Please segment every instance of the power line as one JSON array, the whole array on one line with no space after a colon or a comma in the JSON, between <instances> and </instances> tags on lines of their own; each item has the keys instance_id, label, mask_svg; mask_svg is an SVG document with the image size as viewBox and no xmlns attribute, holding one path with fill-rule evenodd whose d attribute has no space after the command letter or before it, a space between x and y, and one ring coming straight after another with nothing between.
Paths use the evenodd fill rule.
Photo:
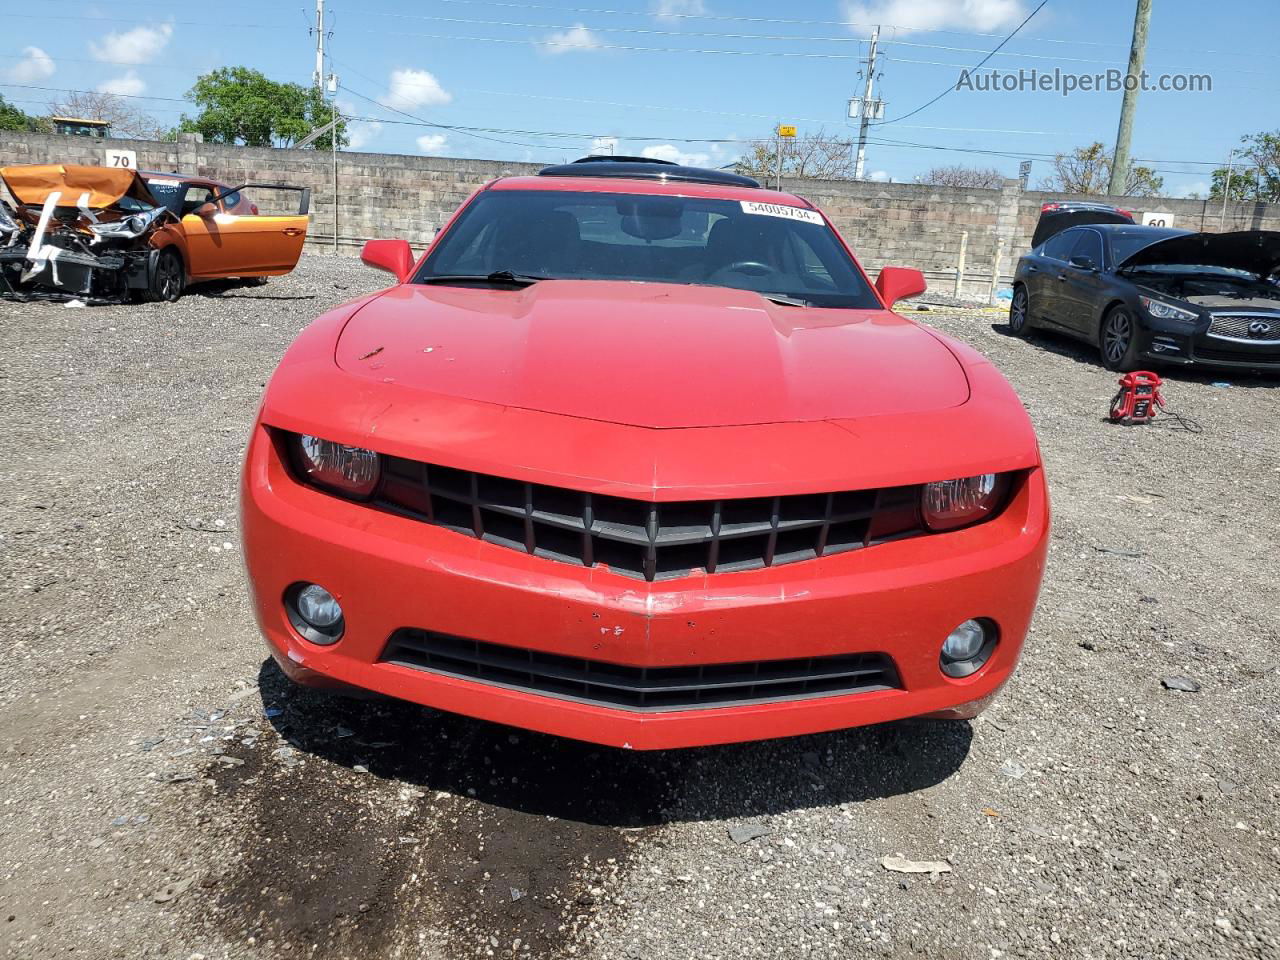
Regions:
<instances>
[{"instance_id":1,"label":"power line","mask_svg":"<svg viewBox=\"0 0 1280 960\"><path fill-rule=\"evenodd\" d=\"M969 69L974 70L979 69L1019 32L1048 2L1048 0L1042 0L1039 4L1022 22L976 65ZM912 111L902 116L892 120L882 121L875 125L879 126L901 121L917 114L941 100L955 89L954 84L945 89L936 97Z\"/></svg>"},{"instance_id":2,"label":"power line","mask_svg":"<svg viewBox=\"0 0 1280 960\"><path fill-rule=\"evenodd\" d=\"M756 17L721 14L670 13L660 18L671 20L693 20L803 26L872 27L876 24L845 20ZM534 3L499 2L495 0L434 0L440 3L550 11L556 13L649 18L658 16L649 10L624 10L558 6ZM1002 37L1000 33L952 30L899 24L882 24L882 28L912 34L930 34L990 38ZM1129 44L1120 42L1043 37L1020 37L1023 42L1100 47L1126 48ZM1198 55L1218 55L1239 58L1243 56L1264 56L1241 51L1238 47L1227 50L1167 48L1163 51ZM407 16L411 15L385 13L362 6L360 12L364 16ZM115 0L115 3L126 2L146 3L153 6L155 0ZM262 5L256 0L239 0L244 4L257 8ZM93 8L86 0L56 0L65 3L85 3ZM25 15L29 18L54 19L46 15ZM417 15L422 19L438 19L427 15ZM226 23L198 25L226 26ZM898 40L884 40L884 42L905 42ZM8 14L10 18L24 15ZM838 38L855 40L859 38Z\"/></svg>"},{"instance_id":3,"label":"power line","mask_svg":"<svg viewBox=\"0 0 1280 960\"><path fill-rule=\"evenodd\" d=\"M517 129L449 124L430 121L394 107L390 107L340 83L341 90L379 107L399 114L408 119L396 120L374 117L346 115L346 120L426 127L443 130L494 142L536 149L553 149L550 145L501 139L500 134L561 139L589 139L602 134L598 132L573 132ZM881 146L1007 157L1011 159L1052 159L1058 154L1033 151L1006 151L972 147L956 147L877 137L868 142ZM754 144L765 138L690 138L668 135L609 134L622 141L645 142L669 142L691 144ZM1134 163L1151 164L1178 164L1204 166L1216 168L1223 165L1221 160L1208 161L1136 158ZM5 83L4 87L50 92L92 94L97 91L39 85ZM194 106L192 102L184 98L142 95L110 94L123 99L170 102ZM1197 175L1196 171L1161 170L1161 172Z\"/></svg>"}]
</instances>

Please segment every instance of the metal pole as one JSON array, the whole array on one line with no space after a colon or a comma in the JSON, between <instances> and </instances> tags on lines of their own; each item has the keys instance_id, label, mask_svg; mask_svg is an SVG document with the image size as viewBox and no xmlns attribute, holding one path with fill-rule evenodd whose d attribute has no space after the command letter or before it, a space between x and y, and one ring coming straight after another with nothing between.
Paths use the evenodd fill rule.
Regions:
<instances>
[{"instance_id":1,"label":"metal pole","mask_svg":"<svg viewBox=\"0 0 1280 960\"><path fill-rule=\"evenodd\" d=\"M1152 0L1137 0L1132 40L1125 86L1108 191L1112 195L1123 195L1126 188L1130 164L1130 151L1133 122L1144 59L1151 13Z\"/></svg>"},{"instance_id":2,"label":"metal pole","mask_svg":"<svg viewBox=\"0 0 1280 960\"><path fill-rule=\"evenodd\" d=\"M1230 192L1233 174L1233 168L1235 148L1230 153L1227 174L1223 196L1223 203L1219 229L1221 233L1225 228L1225 222L1228 200L1230 196Z\"/></svg>"},{"instance_id":3,"label":"metal pole","mask_svg":"<svg viewBox=\"0 0 1280 960\"><path fill-rule=\"evenodd\" d=\"M781 191L782 179L782 146L783 138L780 133L776 133L776 163L775 186L777 190Z\"/></svg>"},{"instance_id":4,"label":"metal pole","mask_svg":"<svg viewBox=\"0 0 1280 960\"><path fill-rule=\"evenodd\" d=\"M338 128L337 126L338 114L335 100L331 106L334 126L330 132L332 152L332 178L333 200L333 252L335 256L338 252L339 220L339 209L337 147Z\"/></svg>"},{"instance_id":5,"label":"metal pole","mask_svg":"<svg viewBox=\"0 0 1280 960\"><path fill-rule=\"evenodd\" d=\"M965 272L968 232L963 230L960 237L960 243L958 261L954 289L954 296L958 298L962 296L962 285Z\"/></svg>"},{"instance_id":6,"label":"metal pole","mask_svg":"<svg viewBox=\"0 0 1280 960\"><path fill-rule=\"evenodd\" d=\"M855 163L854 180L862 180L864 173L866 144L868 136L878 42L880 28L878 24L874 29L870 41L863 97L862 98L859 137Z\"/></svg>"},{"instance_id":7,"label":"metal pole","mask_svg":"<svg viewBox=\"0 0 1280 960\"><path fill-rule=\"evenodd\" d=\"M1004 242L1004 238L997 238L994 254L988 300L989 303L994 301L999 281L1000 271Z\"/></svg>"}]
</instances>

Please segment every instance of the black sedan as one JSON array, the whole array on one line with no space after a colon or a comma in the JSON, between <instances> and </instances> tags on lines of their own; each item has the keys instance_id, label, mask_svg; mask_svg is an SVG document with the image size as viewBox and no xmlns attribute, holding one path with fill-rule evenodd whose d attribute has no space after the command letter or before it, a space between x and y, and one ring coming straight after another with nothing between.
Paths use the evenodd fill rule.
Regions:
<instances>
[{"instance_id":1,"label":"black sedan","mask_svg":"<svg viewBox=\"0 0 1280 960\"><path fill-rule=\"evenodd\" d=\"M1213 234L1119 223L1091 223L1055 232L1018 261L1009 316L1009 330L1022 337L1037 327L1069 334L1099 347L1104 366L1113 371L1130 371L1157 363L1280 371L1280 231L1253 231Z\"/></svg>"}]
</instances>

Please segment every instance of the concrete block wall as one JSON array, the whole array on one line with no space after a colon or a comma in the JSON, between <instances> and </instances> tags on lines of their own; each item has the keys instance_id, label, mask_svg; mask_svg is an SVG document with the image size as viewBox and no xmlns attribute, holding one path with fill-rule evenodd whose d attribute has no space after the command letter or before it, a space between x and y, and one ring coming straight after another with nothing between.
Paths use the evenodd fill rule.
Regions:
<instances>
[{"instance_id":1,"label":"concrete block wall","mask_svg":"<svg viewBox=\"0 0 1280 960\"><path fill-rule=\"evenodd\" d=\"M963 233L967 235L964 291L981 297L989 290L998 249L1000 282L1008 281L1017 257L1028 248L1042 202L1064 195L1021 191L1017 180L1007 180L1001 189L956 188L914 184L783 179L783 188L807 197L827 213L873 275L884 265L914 266L924 271L934 291L952 293ZM420 249L476 187L497 176L535 173L539 165L495 161L351 152L338 153L337 206L339 252L350 255L368 238L399 235ZM312 188L310 248L332 250L334 227L334 180L331 154L307 150L238 147L204 143L195 135L183 135L178 142L97 139L0 131L0 164L48 162L103 164L106 149L134 150L140 168L199 174L233 184L250 181L283 182ZM1228 203L1224 220L1221 203L1201 200L1080 197L1094 201L1106 199L1137 212L1158 211L1172 214L1175 226L1196 230L1239 229L1280 229L1280 204ZM297 198L258 191L253 196L265 212L284 212Z\"/></svg>"}]
</instances>

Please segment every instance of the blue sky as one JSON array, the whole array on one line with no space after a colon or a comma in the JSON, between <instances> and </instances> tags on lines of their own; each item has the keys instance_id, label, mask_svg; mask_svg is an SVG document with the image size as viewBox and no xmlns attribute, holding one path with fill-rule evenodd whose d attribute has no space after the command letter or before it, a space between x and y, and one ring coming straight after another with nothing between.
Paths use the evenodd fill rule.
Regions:
<instances>
[{"instance_id":1,"label":"blue sky","mask_svg":"<svg viewBox=\"0 0 1280 960\"><path fill-rule=\"evenodd\" d=\"M1013 177L1022 158L1033 160L1032 185L1048 173L1047 156L1095 140L1113 142L1121 97L1117 92L953 92L912 117L903 116L955 84L962 68L976 64L1035 8L1037 0L696 0L327 0L333 70L340 76L339 102L345 113L366 118L353 126L359 149L547 162L574 158L616 140L616 151L720 165L745 149L735 142L765 136L776 122L794 122L802 132L856 133L846 102L861 91L865 40L875 23L883 26L877 91L887 102L884 127L873 129L866 170L876 177L908 181L935 165L957 163L996 167ZM41 0L5 11L6 35L0 42L0 93L34 113L65 89L104 89L127 95L163 123L175 122L184 108L179 102L198 74L221 65L248 64L276 79L309 83L314 63L314 0L220 0L218 4L158 3L149 0ZM1156 0L1146 63L1150 73L1209 73L1212 93L1145 92L1140 96L1133 155L1159 169L1172 196L1207 191L1210 174L1244 134L1280 126L1265 110L1280 87L1280 64L1265 26L1275 24L1275 0L1221 0L1211 8L1182 0ZM1051 0L984 69L1096 72L1125 67L1135 0ZM484 129L468 132L417 125L409 119Z\"/></svg>"}]
</instances>

